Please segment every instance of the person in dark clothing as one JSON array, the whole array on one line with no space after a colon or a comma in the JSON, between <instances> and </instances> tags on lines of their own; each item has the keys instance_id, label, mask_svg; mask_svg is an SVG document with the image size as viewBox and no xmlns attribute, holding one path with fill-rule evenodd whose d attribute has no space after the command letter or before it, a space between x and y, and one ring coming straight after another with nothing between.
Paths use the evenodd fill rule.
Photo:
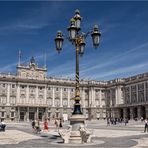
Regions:
<instances>
[{"instance_id":1,"label":"person in dark clothing","mask_svg":"<svg viewBox=\"0 0 148 148\"><path fill-rule=\"evenodd\" d=\"M60 119L59 127L61 128L62 126L63 128L62 123L62 119Z\"/></svg>"},{"instance_id":2,"label":"person in dark clothing","mask_svg":"<svg viewBox=\"0 0 148 148\"><path fill-rule=\"evenodd\" d=\"M146 132L147 131L148 133L148 119L145 119L145 125L144 132Z\"/></svg>"},{"instance_id":3,"label":"person in dark clothing","mask_svg":"<svg viewBox=\"0 0 148 148\"><path fill-rule=\"evenodd\" d=\"M32 124L33 133L35 130L35 121L33 119Z\"/></svg>"}]
</instances>

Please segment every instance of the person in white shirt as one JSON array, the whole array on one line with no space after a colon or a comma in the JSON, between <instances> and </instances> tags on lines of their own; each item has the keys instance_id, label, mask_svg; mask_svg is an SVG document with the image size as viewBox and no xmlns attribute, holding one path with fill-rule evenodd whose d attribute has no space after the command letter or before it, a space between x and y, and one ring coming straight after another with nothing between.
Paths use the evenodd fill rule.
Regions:
<instances>
[{"instance_id":1,"label":"person in white shirt","mask_svg":"<svg viewBox=\"0 0 148 148\"><path fill-rule=\"evenodd\" d=\"M5 123L3 119L0 124L1 131L5 131L6 124Z\"/></svg>"},{"instance_id":2,"label":"person in white shirt","mask_svg":"<svg viewBox=\"0 0 148 148\"><path fill-rule=\"evenodd\" d=\"M3 125L5 125L4 119L1 123Z\"/></svg>"}]
</instances>

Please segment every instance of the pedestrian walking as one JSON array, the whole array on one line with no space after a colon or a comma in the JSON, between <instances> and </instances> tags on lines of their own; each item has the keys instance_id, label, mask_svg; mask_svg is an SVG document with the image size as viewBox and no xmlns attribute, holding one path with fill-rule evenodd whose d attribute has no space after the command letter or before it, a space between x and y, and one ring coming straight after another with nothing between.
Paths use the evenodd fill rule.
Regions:
<instances>
[{"instance_id":1,"label":"pedestrian walking","mask_svg":"<svg viewBox=\"0 0 148 148\"><path fill-rule=\"evenodd\" d=\"M45 119L44 124L44 130L47 131L48 131L48 121L49 120Z\"/></svg>"},{"instance_id":2,"label":"pedestrian walking","mask_svg":"<svg viewBox=\"0 0 148 148\"><path fill-rule=\"evenodd\" d=\"M142 123L144 120L144 118L142 116L140 120L141 120Z\"/></svg>"},{"instance_id":3,"label":"pedestrian walking","mask_svg":"<svg viewBox=\"0 0 148 148\"><path fill-rule=\"evenodd\" d=\"M126 126L128 122L128 119L126 117L124 120L124 125Z\"/></svg>"},{"instance_id":4,"label":"pedestrian walking","mask_svg":"<svg viewBox=\"0 0 148 148\"><path fill-rule=\"evenodd\" d=\"M148 119L144 119L146 120L143 122L145 122L145 126L144 131L145 133L147 131L148 133Z\"/></svg>"},{"instance_id":5,"label":"pedestrian walking","mask_svg":"<svg viewBox=\"0 0 148 148\"><path fill-rule=\"evenodd\" d=\"M40 123L38 119L35 123L36 134L40 133L41 129L40 127Z\"/></svg>"},{"instance_id":6,"label":"pedestrian walking","mask_svg":"<svg viewBox=\"0 0 148 148\"><path fill-rule=\"evenodd\" d=\"M107 118L107 126L110 126L110 118Z\"/></svg>"},{"instance_id":7,"label":"pedestrian walking","mask_svg":"<svg viewBox=\"0 0 148 148\"><path fill-rule=\"evenodd\" d=\"M59 128L58 120L56 118L54 123L57 131Z\"/></svg>"},{"instance_id":8,"label":"pedestrian walking","mask_svg":"<svg viewBox=\"0 0 148 148\"><path fill-rule=\"evenodd\" d=\"M35 132L35 120L32 120L32 124L31 122L33 132Z\"/></svg>"},{"instance_id":9,"label":"pedestrian walking","mask_svg":"<svg viewBox=\"0 0 148 148\"><path fill-rule=\"evenodd\" d=\"M4 120L1 120L0 127L0 131L6 132L5 131L6 123L5 124Z\"/></svg>"},{"instance_id":10,"label":"pedestrian walking","mask_svg":"<svg viewBox=\"0 0 148 148\"><path fill-rule=\"evenodd\" d=\"M60 117L60 121L59 126L61 129L63 127L62 124L62 119Z\"/></svg>"}]
</instances>

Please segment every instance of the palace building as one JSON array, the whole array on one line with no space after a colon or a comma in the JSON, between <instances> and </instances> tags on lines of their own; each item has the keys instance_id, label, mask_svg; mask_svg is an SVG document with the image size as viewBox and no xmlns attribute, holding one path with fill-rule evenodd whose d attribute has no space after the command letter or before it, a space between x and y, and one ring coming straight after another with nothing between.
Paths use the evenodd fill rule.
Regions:
<instances>
[{"instance_id":1,"label":"palace building","mask_svg":"<svg viewBox=\"0 0 148 148\"><path fill-rule=\"evenodd\" d=\"M9 74L0 74L0 119L10 120L15 121L28 121L34 119L38 119L43 120L46 118L50 120L55 117L59 118L63 118L66 120L70 117L73 111L74 98L75 94L75 80L50 77L46 77L47 70L45 67L39 68L36 63L34 58L32 57L30 61L29 65L18 64L17 68L17 72L15 75ZM87 119L100 119L109 117L118 118L140 119L141 117L148 118L148 73L144 73L139 75L127 78L118 79L107 81L80 80L80 84L81 106L83 113Z\"/></svg>"}]
</instances>

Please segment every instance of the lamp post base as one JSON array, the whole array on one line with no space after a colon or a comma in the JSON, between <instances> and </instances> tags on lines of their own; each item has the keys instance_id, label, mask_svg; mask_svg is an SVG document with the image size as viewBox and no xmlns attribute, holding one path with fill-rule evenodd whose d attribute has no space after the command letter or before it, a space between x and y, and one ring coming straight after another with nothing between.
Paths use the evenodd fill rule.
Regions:
<instances>
[{"instance_id":1,"label":"lamp post base","mask_svg":"<svg viewBox=\"0 0 148 148\"><path fill-rule=\"evenodd\" d=\"M80 129L81 125L84 126L85 122L84 124L85 119L84 115L80 114L74 114L70 119L70 125L72 126L72 130L70 134L69 143L77 144L78 143L82 143L82 138L80 133Z\"/></svg>"}]
</instances>

